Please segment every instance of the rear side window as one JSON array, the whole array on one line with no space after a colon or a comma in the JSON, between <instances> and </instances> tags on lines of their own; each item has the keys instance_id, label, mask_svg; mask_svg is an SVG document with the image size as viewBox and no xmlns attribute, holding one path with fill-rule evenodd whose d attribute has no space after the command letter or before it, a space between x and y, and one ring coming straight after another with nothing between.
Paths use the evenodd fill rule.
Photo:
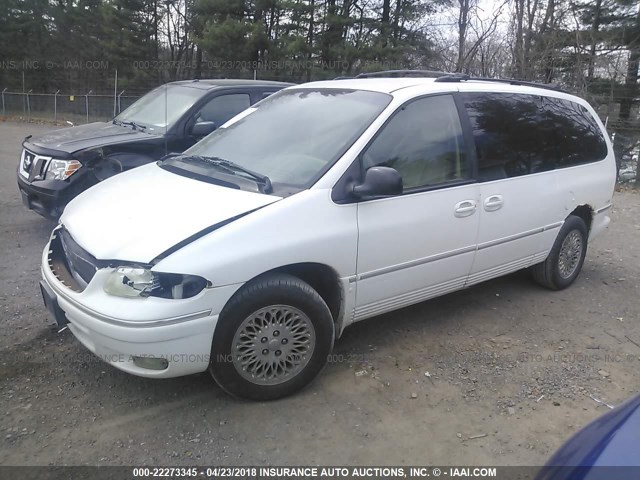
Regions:
<instances>
[{"instance_id":1,"label":"rear side window","mask_svg":"<svg viewBox=\"0 0 640 480\"><path fill-rule=\"evenodd\" d=\"M479 181L488 181L546 171L601 160L607 156L606 143L596 122L583 105L562 99L532 95L501 93L464 93L463 98L471 123L476 147Z\"/></svg>"},{"instance_id":2,"label":"rear side window","mask_svg":"<svg viewBox=\"0 0 640 480\"><path fill-rule=\"evenodd\" d=\"M471 122L476 148L478 164L478 173L480 181L488 181L524 175L530 173L530 165L540 161L542 153L537 138L541 97L532 95L497 93L463 93L465 106Z\"/></svg>"}]
</instances>

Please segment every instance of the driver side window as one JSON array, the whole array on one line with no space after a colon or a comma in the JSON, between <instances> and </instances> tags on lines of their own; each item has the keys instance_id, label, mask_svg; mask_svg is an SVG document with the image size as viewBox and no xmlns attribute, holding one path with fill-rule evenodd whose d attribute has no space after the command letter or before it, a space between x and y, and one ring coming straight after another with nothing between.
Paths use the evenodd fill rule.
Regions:
<instances>
[{"instance_id":1,"label":"driver side window","mask_svg":"<svg viewBox=\"0 0 640 480\"><path fill-rule=\"evenodd\" d=\"M456 106L451 95L440 95L416 100L400 108L383 128L362 155L362 163L365 171L374 166L384 166L396 169L402 177L405 190L436 185L470 178L470 169L464 147L462 130Z\"/></svg>"},{"instance_id":2,"label":"driver side window","mask_svg":"<svg viewBox=\"0 0 640 480\"><path fill-rule=\"evenodd\" d=\"M242 111L250 107L250 96L247 94L228 94L216 96L202 107L200 111L196 116L196 123L213 121L218 128Z\"/></svg>"}]
</instances>

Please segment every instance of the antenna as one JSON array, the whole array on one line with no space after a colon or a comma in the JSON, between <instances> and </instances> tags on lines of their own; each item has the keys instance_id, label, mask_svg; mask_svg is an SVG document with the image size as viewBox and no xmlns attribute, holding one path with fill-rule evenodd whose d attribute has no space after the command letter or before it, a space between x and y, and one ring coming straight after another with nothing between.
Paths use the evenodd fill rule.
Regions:
<instances>
[{"instance_id":1,"label":"antenna","mask_svg":"<svg viewBox=\"0 0 640 480\"><path fill-rule=\"evenodd\" d=\"M164 137L165 149L165 155L168 154L168 97L167 99L168 93L168 85L166 82L164 86L165 94L165 133Z\"/></svg>"}]
</instances>

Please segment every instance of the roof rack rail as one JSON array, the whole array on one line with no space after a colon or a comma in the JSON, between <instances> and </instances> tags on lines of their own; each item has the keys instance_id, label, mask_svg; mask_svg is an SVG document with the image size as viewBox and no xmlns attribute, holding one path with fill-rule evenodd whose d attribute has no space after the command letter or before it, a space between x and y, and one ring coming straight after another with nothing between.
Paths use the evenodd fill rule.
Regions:
<instances>
[{"instance_id":1,"label":"roof rack rail","mask_svg":"<svg viewBox=\"0 0 640 480\"><path fill-rule=\"evenodd\" d=\"M388 70L384 71L361 73L354 78L391 78L412 77L435 78L452 75L451 73L438 71L426 70Z\"/></svg>"},{"instance_id":2,"label":"roof rack rail","mask_svg":"<svg viewBox=\"0 0 640 480\"><path fill-rule=\"evenodd\" d=\"M554 84L548 84L511 79L499 79L484 77L473 77L466 74L454 73L455 74L450 74L436 78L435 82L450 82L473 81L480 81L502 83L513 85L526 86L561 92L566 93L570 93Z\"/></svg>"}]
</instances>

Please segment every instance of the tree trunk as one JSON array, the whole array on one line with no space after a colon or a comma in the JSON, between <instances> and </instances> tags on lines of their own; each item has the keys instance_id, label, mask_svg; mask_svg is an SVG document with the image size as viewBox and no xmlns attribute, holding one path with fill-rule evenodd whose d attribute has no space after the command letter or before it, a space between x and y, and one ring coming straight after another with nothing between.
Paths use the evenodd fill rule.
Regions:
<instances>
[{"instance_id":1,"label":"tree trunk","mask_svg":"<svg viewBox=\"0 0 640 480\"><path fill-rule=\"evenodd\" d=\"M459 0L458 25L458 57L455 69L456 72L463 72L463 67L465 50L466 36L468 24L468 19L470 7L470 0Z\"/></svg>"},{"instance_id":2,"label":"tree trunk","mask_svg":"<svg viewBox=\"0 0 640 480\"><path fill-rule=\"evenodd\" d=\"M396 46L400 37L400 19L402 12L402 5L403 7L402 0L396 0L396 5L394 17L393 22L393 32L392 30L393 45Z\"/></svg>"},{"instance_id":3,"label":"tree trunk","mask_svg":"<svg viewBox=\"0 0 640 480\"><path fill-rule=\"evenodd\" d=\"M524 71L523 62L524 58L523 57L524 52L523 43L523 31L524 9L524 0L516 0L515 4L516 20L515 18L516 26L514 52L514 73L516 78L521 79L523 75L523 69Z\"/></svg>"},{"instance_id":4,"label":"tree trunk","mask_svg":"<svg viewBox=\"0 0 640 480\"><path fill-rule=\"evenodd\" d=\"M315 15L315 0L310 0L310 9L309 26L307 34L307 41L308 49L307 58L308 64L306 70L306 81L309 82L311 81L311 63L313 51L314 34L315 22L314 23Z\"/></svg>"},{"instance_id":5,"label":"tree trunk","mask_svg":"<svg viewBox=\"0 0 640 480\"><path fill-rule=\"evenodd\" d=\"M390 0L383 0L382 10L381 27L381 44L382 48L386 47L388 43L389 34L390 30L390 15L391 7Z\"/></svg>"},{"instance_id":6,"label":"tree trunk","mask_svg":"<svg viewBox=\"0 0 640 480\"><path fill-rule=\"evenodd\" d=\"M587 85L589 85L593 79L594 75L596 54L596 50L598 39L598 34L600 25L601 11L602 0L596 0L595 6L594 17L592 24L591 33L591 43L590 47L588 68L587 77Z\"/></svg>"}]
</instances>

